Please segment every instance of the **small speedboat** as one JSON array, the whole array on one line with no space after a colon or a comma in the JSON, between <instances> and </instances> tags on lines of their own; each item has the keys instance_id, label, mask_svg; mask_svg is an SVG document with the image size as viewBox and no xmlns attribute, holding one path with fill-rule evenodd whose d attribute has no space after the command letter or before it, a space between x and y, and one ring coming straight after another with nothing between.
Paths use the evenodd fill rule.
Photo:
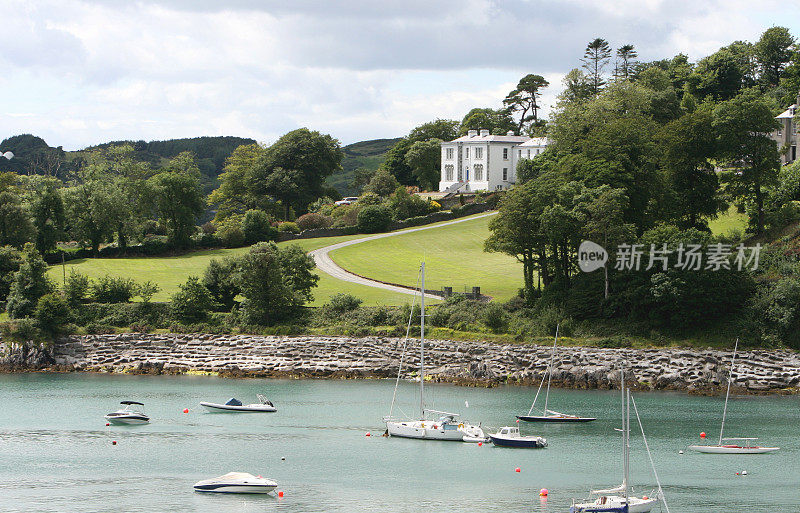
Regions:
<instances>
[{"instance_id":1,"label":"small speedboat","mask_svg":"<svg viewBox=\"0 0 800 513\"><path fill-rule=\"evenodd\" d=\"M218 477L199 481L194 484L194 490L198 492L225 493L262 494L267 494L274 490L278 485L275 481L250 474L242 472L232 472Z\"/></svg>"},{"instance_id":2,"label":"small speedboat","mask_svg":"<svg viewBox=\"0 0 800 513\"><path fill-rule=\"evenodd\" d=\"M518 427L513 427L507 426L499 429L497 433L488 435L494 445L502 447L529 448L543 448L547 447L547 443L546 439L540 436L522 436Z\"/></svg>"},{"instance_id":3,"label":"small speedboat","mask_svg":"<svg viewBox=\"0 0 800 513\"><path fill-rule=\"evenodd\" d=\"M210 412L274 412L278 410L265 396L258 394L259 403L243 405L242 402L234 398L229 399L226 403L222 404L207 402L203 402L199 403Z\"/></svg>"},{"instance_id":4,"label":"small speedboat","mask_svg":"<svg viewBox=\"0 0 800 513\"><path fill-rule=\"evenodd\" d=\"M143 403L134 401L127 401L121 401L121 404L125 406L117 411L105 415L104 418L113 424L122 425L133 425L149 423L150 419L142 410L141 408L136 408L136 406L143 406Z\"/></svg>"}]
</instances>

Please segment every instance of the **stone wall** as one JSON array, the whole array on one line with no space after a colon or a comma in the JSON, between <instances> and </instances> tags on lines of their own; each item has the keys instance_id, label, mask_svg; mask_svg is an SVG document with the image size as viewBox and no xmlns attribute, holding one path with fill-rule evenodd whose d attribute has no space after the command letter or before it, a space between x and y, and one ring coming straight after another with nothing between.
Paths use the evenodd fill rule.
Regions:
<instances>
[{"instance_id":1,"label":"stone wall","mask_svg":"<svg viewBox=\"0 0 800 513\"><path fill-rule=\"evenodd\" d=\"M40 349L31 352L28 368L68 371L125 372L159 374L163 373L208 372L226 376L257 377L396 377L403 346L403 339L370 337L360 338L299 336L198 335L118 334L114 335L90 335L63 339L45 356ZM685 390L711 394L725 387L731 353L713 350L664 349L607 349L584 347L560 347L555 358L553 382L556 386L587 389L616 387L620 362L625 362L629 380L640 388ZM502 345L490 343L433 340L426 343L426 370L435 380L468 385L491 385L503 383L538 384L548 364L551 347L530 345ZM793 393L800 383L800 356L793 351L742 351L737 357L735 387L755 393L784 391ZM410 378L416 375L419 358L419 341L408 340L402 377ZM23 370L20 352L11 353L0 354L0 367L10 370Z\"/></svg>"}]
</instances>

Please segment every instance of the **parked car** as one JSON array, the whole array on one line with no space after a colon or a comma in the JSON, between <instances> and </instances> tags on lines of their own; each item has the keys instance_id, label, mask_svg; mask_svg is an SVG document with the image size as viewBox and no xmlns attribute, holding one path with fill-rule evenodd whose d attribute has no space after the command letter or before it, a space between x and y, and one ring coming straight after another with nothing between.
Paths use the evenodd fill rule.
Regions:
<instances>
[{"instance_id":1,"label":"parked car","mask_svg":"<svg viewBox=\"0 0 800 513\"><path fill-rule=\"evenodd\" d=\"M358 197L346 197L341 200L335 202L335 205L339 206L342 205L349 205L356 202L358 199Z\"/></svg>"}]
</instances>

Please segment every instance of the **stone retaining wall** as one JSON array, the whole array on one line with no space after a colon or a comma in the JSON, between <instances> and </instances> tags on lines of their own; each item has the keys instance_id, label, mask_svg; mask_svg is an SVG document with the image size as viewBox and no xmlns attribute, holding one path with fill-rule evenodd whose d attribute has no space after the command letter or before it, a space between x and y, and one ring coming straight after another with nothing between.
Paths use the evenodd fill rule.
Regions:
<instances>
[{"instance_id":1,"label":"stone retaining wall","mask_svg":"<svg viewBox=\"0 0 800 513\"><path fill-rule=\"evenodd\" d=\"M300 336L296 337L233 335L197 335L115 334L63 338L45 358L39 350L29 352L28 368L67 371L162 373L208 372L240 377L396 377L403 346L403 339L373 337L357 338ZM621 361L626 362L629 380L641 388L685 390L704 393L717 392L727 383L731 353L713 350L666 349L607 349L584 347L559 347L555 360L553 382L557 386L588 389L614 387L619 379L617 370ZM426 341L426 370L432 379L466 385L491 385L503 383L538 384L548 364L550 346L501 345L490 342ZM800 356L796 352L756 350L740 352L734 382L737 388L755 393L772 392L795 392L800 382ZM415 377L419 363L419 341L408 340L403 369L403 378ZM7 348L0 358L0 368L24 371L23 357Z\"/></svg>"}]
</instances>

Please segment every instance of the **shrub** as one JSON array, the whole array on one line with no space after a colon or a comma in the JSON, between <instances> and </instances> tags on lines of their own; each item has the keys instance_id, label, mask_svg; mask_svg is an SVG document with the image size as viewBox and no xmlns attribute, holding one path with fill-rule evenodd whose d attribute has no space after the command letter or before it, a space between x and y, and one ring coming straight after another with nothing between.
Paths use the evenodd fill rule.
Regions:
<instances>
[{"instance_id":1,"label":"shrub","mask_svg":"<svg viewBox=\"0 0 800 513\"><path fill-rule=\"evenodd\" d=\"M416 195L409 194L406 188L401 186L397 188L393 195L389 198L388 205L392 212L394 219L399 220L403 220L412 217L422 216L430 212L428 203Z\"/></svg>"},{"instance_id":2,"label":"shrub","mask_svg":"<svg viewBox=\"0 0 800 513\"><path fill-rule=\"evenodd\" d=\"M241 226L241 218L237 216L232 216L220 225L217 230L216 235L225 247L229 248L242 247L245 243L245 236Z\"/></svg>"},{"instance_id":3,"label":"shrub","mask_svg":"<svg viewBox=\"0 0 800 513\"><path fill-rule=\"evenodd\" d=\"M212 259L204 272L203 280L203 284L211 294L215 301L229 311L233 306L235 298L240 292L236 275L238 268L237 259L229 257L222 260Z\"/></svg>"},{"instance_id":4,"label":"shrub","mask_svg":"<svg viewBox=\"0 0 800 513\"><path fill-rule=\"evenodd\" d=\"M362 304L363 300L347 293L337 293L331 297L326 305L326 309L335 314L341 314L355 310Z\"/></svg>"},{"instance_id":5,"label":"shrub","mask_svg":"<svg viewBox=\"0 0 800 513\"><path fill-rule=\"evenodd\" d=\"M361 206L374 205L378 205L382 203L382 199L377 194L368 192L359 197L358 202Z\"/></svg>"},{"instance_id":6,"label":"shrub","mask_svg":"<svg viewBox=\"0 0 800 513\"><path fill-rule=\"evenodd\" d=\"M300 229L298 225L294 222L285 221L278 224L277 228L279 232L286 233L300 233Z\"/></svg>"},{"instance_id":7,"label":"shrub","mask_svg":"<svg viewBox=\"0 0 800 513\"><path fill-rule=\"evenodd\" d=\"M364 192L376 194L377 196L384 197L388 196L394 192L400 185L396 178L385 169L379 169L373 176L367 186L365 187Z\"/></svg>"},{"instance_id":8,"label":"shrub","mask_svg":"<svg viewBox=\"0 0 800 513\"><path fill-rule=\"evenodd\" d=\"M137 295L141 298L144 303L149 303L153 296L161 290L158 285L150 281L147 281L143 283L138 285L137 290Z\"/></svg>"},{"instance_id":9,"label":"shrub","mask_svg":"<svg viewBox=\"0 0 800 513\"><path fill-rule=\"evenodd\" d=\"M9 293L15 274L22 264L22 255L20 251L10 246L0 246L0 302L5 301Z\"/></svg>"},{"instance_id":10,"label":"shrub","mask_svg":"<svg viewBox=\"0 0 800 513\"><path fill-rule=\"evenodd\" d=\"M6 309L12 319L27 317L32 315L36 307L39 298L53 291L55 287L46 276L47 265L32 243L26 244L22 253L22 261L20 267L14 274L7 300Z\"/></svg>"},{"instance_id":11,"label":"shrub","mask_svg":"<svg viewBox=\"0 0 800 513\"><path fill-rule=\"evenodd\" d=\"M209 221L205 223L200 227L203 234L208 235L214 234L216 231L216 226L213 222Z\"/></svg>"},{"instance_id":12,"label":"shrub","mask_svg":"<svg viewBox=\"0 0 800 513\"><path fill-rule=\"evenodd\" d=\"M328 228L333 224L333 219L327 216L317 213L312 212L303 215L296 219L296 223L301 230Z\"/></svg>"},{"instance_id":13,"label":"shrub","mask_svg":"<svg viewBox=\"0 0 800 513\"><path fill-rule=\"evenodd\" d=\"M33 316L37 323L38 327L43 334L52 338L64 332L65 328L72 318L72 314L67 301L60 293L50 293L39 298Z\"/></svg>"},{"instance_id":14,"label":"shrub","mask_svg":"<svg viewBox=\"0 0 800 513\"><path fill-rule=\"evenodd\" d=\"M71 269L69 275L66 280L64 288L64 293L68 302L73 305L80 303L86 298L90 287L90 282L88 277L75 271L74 269Z\"/></svg>"},{"instance_id":15,"label":"shrub","mask_svg":"<svg viewBox=\"0 0 800 513\"><path fill-rule=\"evenodd\" d=\"M16 342L21 343L33 341L41 341L42 335L38 327L38 323L33 318L23 318L4 323L0 323L0 334L3 340L10 342Z\"/></svg>"},{"instance_id":16,"label":"shrub","mask_svg":"<svg viewBox=\"0 0 800 513\"><path fill-rule=\"evenodd\" d=\"M365 207L359 212L357 220L358 230L363 233L376 233L386 231L391 223L392 215L388 208L380 205L370 205Z\"/></svg>"},{"instance_id":17,"label":"shrub","mask_svg":"<svg viewBox=\"0 0 800 513\"><path fill-rule=\"evenodd\" d=\"M91 284L91 295L94 301L101 303L125 303L130 301L132 297L136 295L138 288L137 284L131 279L120 277L113 277L106 275Z\"/></svg>"},{"instance_id":18,"label":"shrub","mask_svg":"<svg viewBox=\"0 0 800 513\"><path fill-rule=\"evenodd\" d=\"M171 312L173 316L181 322L189 324L201 322L205 321L208 317L209 312L213 309L214 303L212 295L200 281L197 277L191 276L186 283L182 284L179 291L171 296Z\"/></svg>"},{"instance_id":19,"label":"shrub","mask_svg":"<svg viewBox=\"0 0 800 513\"><path fill-rule=\"evenodd\" d=\"M245 243L250 244L271 240L276 240L278 233L272 226L272 220L268 213L261 210L251 209L246 212L241 222L241 229L243 233Z\"/></svg>"},{"instance_id":20,"label":"shrub","mask_svg":"<svg viewBox=\"0 0 800 513\"><path fill-rule=\"evenodd\" d=\"M362 209L362 206L357 203L356 204L339 206L333 213L334 221L334 226L337 227L356 226L358 216Z\"/></svg>"},{"instance_id":21,"label":"shrub","mask_svg":"<svg viewBox=\"0 0 800 513\"><path fill-rule=\"evenodd\" d=\"M490 303L485 309L483 315L483 322L493 333L502 333L506 331L508 327L508 320L507 315L502 306L496 303Z\"/></svg>"}]
</instances>

